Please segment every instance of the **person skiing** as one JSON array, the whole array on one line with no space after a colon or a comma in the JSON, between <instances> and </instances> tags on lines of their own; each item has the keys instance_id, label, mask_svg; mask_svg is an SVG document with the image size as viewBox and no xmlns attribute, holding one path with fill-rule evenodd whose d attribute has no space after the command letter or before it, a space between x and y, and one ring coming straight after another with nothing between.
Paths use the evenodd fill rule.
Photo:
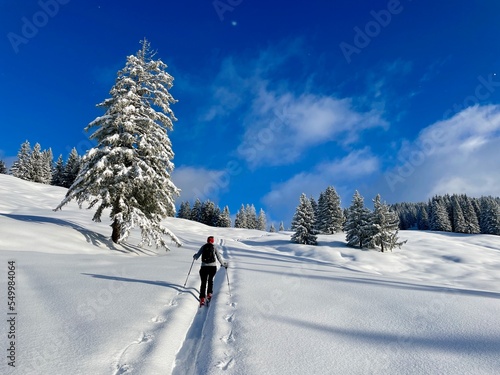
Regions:
<instances>
[{"instance_id":1,"label":"person skiing","mask_svg":"<svg viewBox=\"0 0 500 375\"><path fill-rule=\"evenodd\" d=\"M209 302L213 292L213 279L217 271L217 267L216 258L223 267L227 269L229 263L223 259L214 243L214 237L210 235L207 239L207 243L202 246L197 253L193 255L193 259L197 260L201 255L202 261L199 273L201 278L200 295L200 306L204 306L206 298Z\"/></svg>"}]
</instances>

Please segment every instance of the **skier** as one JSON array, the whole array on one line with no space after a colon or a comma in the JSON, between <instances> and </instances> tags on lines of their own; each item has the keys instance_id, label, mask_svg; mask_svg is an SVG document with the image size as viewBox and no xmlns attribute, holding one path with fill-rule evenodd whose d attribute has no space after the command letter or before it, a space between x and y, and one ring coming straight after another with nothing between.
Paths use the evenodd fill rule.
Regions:
<instances>
[{"instance_id":1,"label":"skier","mask_svg":"<svg viewBox=\"0 0 500 375\"><path fill-rule=\"evenodd\" d=\"M197 260L201 256L202 258L202 262L199 273L201 278L200 295L200 306L205 305L205 298L210 301L213 291L213 279L217 271L216 257L222 266L227 269L229 263L222 258L214 243L214 237L210 235L207 239L207 243L202 246L197 253L193 255L193 259Z\"/></svg>"}]
</instances>

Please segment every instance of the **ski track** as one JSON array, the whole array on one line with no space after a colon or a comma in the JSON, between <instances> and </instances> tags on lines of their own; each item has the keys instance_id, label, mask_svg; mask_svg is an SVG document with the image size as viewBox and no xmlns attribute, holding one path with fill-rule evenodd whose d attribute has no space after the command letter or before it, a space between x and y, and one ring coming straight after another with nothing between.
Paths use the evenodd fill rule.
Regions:
<instances>
[{"instance_id":1,"label":"ski track","mask_svg":"<svg viewBox=\"0 0 500 375\"><path fill-rule=\"evenodd\" d=\"M237 337L233 329L233 323L235 319L237 303L231 301L227 285L226 270L221 268L214 279L214 287L215 293L209 307L198 308L187 325L185 337L173 360L171 375L194 375L225 371L232 368L236 364L235 356L237 352L235 348ZM164 306L162 311L149 318L146 322L137 339L127 344L116 356L111 365L112 369L112 375L119 375L143 373L144 359L149 357L162 340L158 340L169 321L170 311L186 303L192 306L193 302L192 298L185 298L185 292L179 290L175 297L170 299ZM231 256L224 239L221 239L219 244L224 258L229 260Z\"/></svg>"},{"instance_id":2,"label":"ski track","mask_svg":"<svg viewBox=\"0 0 500 375\"><path fill-rule=\"evenodd\" d=\"M232 323L234 319L236 304L231 302L229 294L224 292L226 279L225 270L219 269L214 280L214 296L209 307L201 307L195 315L187 332L185 339L177 353L171 375L203 375L233 368L235 361L233 344L236 340L233 331ZM226 260L230 260L230 254L225 244L225 240L221 239L219 245L222 249L222 255ZM227 300L224 306L222 303L224 299Z\"/></svg>"}]
</instances>

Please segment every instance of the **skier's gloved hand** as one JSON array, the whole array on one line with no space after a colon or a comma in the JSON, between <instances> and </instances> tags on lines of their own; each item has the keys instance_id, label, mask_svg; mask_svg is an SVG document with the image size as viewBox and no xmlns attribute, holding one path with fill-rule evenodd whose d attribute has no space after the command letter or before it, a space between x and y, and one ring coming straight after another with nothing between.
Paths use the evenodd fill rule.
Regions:
<instances>
[{"instance_id":1,"label":"skier's gloved hand","mask_svg":"<svg viewBox=\"0 0 500 375\"><path fill-rule=\"evenodd\" d=\"M193 256L193 259L196 260L198 259L196 252Z\"/></svg>"}]
</instances>

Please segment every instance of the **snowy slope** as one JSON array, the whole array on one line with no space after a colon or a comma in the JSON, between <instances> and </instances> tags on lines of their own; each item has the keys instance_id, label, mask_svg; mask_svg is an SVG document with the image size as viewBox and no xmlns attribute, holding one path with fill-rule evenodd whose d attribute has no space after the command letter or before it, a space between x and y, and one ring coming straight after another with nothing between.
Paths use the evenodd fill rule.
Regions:
<instances>
[{"instance_id":1,"label":"snowy slope","mask_svg":"<svg viewBox=\"0 0 500 375\"><path fill-rule=\"evenodd\" d=\"M212 228L193 222L171 218L164 223L185 243L181 249L172 245L172 251L137 248L138 232L133 234L129 245L119 246L110 243L110 222L92 223L93 211L81 210L73 202L57 213L52 210L64 196L65 189L22 181L10 176L0 175L0 310L3 322L0 326L0 349L7 354L10 343L7 304L8 260L16 262L15 370L4 355L0 362L0 374L146 374L398 374L499 374L500 364L500 236L464 235L413 231L401 232L401 237L409 241L401 250L385 254L346 248L343 235L321 236L317 247L291 244L289 233L271 233L230 228ZM199 261L195 264L184 289L193 254L210 234L214 235L223 254L231 262L228 271L221 269L215 279L216 292L210 308L197 309Z\"/></svg>"}]
</instances>

